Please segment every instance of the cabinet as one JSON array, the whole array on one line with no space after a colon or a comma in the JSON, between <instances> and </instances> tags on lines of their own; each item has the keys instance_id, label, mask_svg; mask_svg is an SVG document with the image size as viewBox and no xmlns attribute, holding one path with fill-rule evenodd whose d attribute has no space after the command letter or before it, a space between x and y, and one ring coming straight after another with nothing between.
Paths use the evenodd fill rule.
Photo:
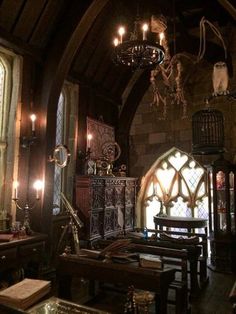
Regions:
<instances>
[{"instance_id":1,"label":"cabinet","mask_svg":"<svg viewBox=\"0 0 236 314\"><path fill-rule=\"evenodd\" d=\"M33 234L35 235L25 237L25 238L13 240L9 242L0 243L0 279L4 273L10 271L11 269L15 269L24 268L25 276L32 277L38 277L41 269L44 252L45 242L48 236L41 234Z\"/></svg>"},{"instance_id":2,"label":"cabinet","mask_svg":"<svg viewBox=\"0 0 236 314\"><path fill-rule=\"evenodd\" d=\"M209 208L209 223L210 235L211 257L211 264L216 270L225 271L230 271L235 270L236 261L235 257L236 253L236 237L235 233L236 219L236 166L221 157L213 163L211 167L208 168Z\"/></svg>"},{"instance_id":3,"label":"cabinet","mask_svg":"<svg viewBox=\"0 0 236 314\"><path fill-rule=\"evenodd\" d=\"M80 233L80 238L86 240L92 240L100 238L106 238L122 232L134 229L135 219L136 189L137 181L135 178L123 177L111 177L89 176L77 176L76 181L76 206L78 211L78 215L84 222L84 232Z\"/></svg>"}]
</instances>

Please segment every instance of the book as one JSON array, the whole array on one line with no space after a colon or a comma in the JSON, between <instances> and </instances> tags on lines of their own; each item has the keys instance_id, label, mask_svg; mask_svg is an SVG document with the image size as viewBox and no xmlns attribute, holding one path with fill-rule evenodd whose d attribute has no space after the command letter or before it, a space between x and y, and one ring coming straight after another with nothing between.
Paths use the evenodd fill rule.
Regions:
<instances>
[{"instance_id":1,"label":"book","mask_svg":"<svg viewBox=\"0 0 236 314\"><path fill-rule=\"evenodd\" d=\"M129 246L130 242L131 242L130 239L119 239L111 243L103 249L102 250L86 249L80 249L77 254L82 257L88 257L97 259L100 258L104 258L107 256L111 256L115 254L120 253L121 250Z\"/></svg>"},{"instance_id":2,"label":"book","mask_svg":"<svg viewBox=\"0 0 236 314\"><path fill-rule=\"evenodd\" d=\"M12 234L0 234L0 242L8 242L12 240L13 240L14 235Z\"/></svg>"},{"instance_id":3,"label":"book","mask_svg":"<svg viewBox=\"0 0 236 314\"><path fill-rule=\"evenodd\" d=\"M14 307L24 310L28 308L50 292L51 288L51 282L43 280L31 279L27 278L1 291L0 292L0 303L3 304Z\"/></svg>"},{"instance_id":4,"label":"book","mask_svg":"<svg viewBox=\"0 0 236 314\"><path fill-rule=\"evenodd\" d=\"M88 257L98 259L101 255L101 251L97 250L89 249L80 249L77 255L83 257Z\"/></svg>"},{"instance_id":5,"label":"book","mask_svg":"<svg viewBox=\"0 0 236 314\"><path fill-rule=\"evenodd\" d=\"M163 262L159 257L151 256L140 256L140 258L139 263L141 267L148 268L163 269Z\"/></svg>"}]
</instances>

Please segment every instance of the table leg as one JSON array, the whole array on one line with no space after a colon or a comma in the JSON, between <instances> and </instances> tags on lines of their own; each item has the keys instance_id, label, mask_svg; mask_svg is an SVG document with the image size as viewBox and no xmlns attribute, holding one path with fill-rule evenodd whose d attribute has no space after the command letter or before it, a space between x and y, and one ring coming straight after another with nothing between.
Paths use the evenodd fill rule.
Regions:
<instances>
[{"instance_id":1,"label":"table leg","mask_svg":"<svg viewBox=\"0 0 236 314\"><path fill-rule=\"evenodd\" d=\"M167 301L168 289L162 288L159 294L155 294L155 313L158 314L167 314Z\"/></svg>"},{"instance_id":2,"label":"table leg","mask_svg":"<svg viewBox=\"0 0 236 314\"><path fill-rule=\"evenodd\" d=\"M65 299L70 300L72 299L71 288L72 277L68 275L60 275L58 281L58 297L61 298Z\"/></svg>"},{"instance_id":3,"label":"table leg","mask_svg":"<svg viewBox=\"0 0 236 314\"><path fill-rule=\"evenodd\" d=\"M198 262L197 258L192 259L194 260L190 260L190 284L191 294L196 294L200 289L199 283L198 280L198 275L197 270Z\"/></svg>"}]
</instances>

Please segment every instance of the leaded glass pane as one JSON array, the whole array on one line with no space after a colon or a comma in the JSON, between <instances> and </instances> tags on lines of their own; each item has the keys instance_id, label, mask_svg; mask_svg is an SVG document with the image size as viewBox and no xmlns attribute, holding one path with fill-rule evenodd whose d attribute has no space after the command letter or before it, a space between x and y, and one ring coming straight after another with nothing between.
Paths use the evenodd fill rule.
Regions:
<instances>
[{"instance_id":1,"label":"leaded glass pane","mask_svg":"<svg viewBox=\"0 0 236 314\"><path fill-rule=\"evenodd\" d=\"M183 198L179 197L178 196L177 200L172 202L172 205L170 213L171 216L191 217L191 210L188 208L187 203L183 201Z\"/></svg>"},{"instance_id":2,"label":"leaded glass pane","mask_svg":"<svg viewBox=\"0 0 236 314\"><path fill-rule=\"evenodd\" d=\"M190 162L189 165L189 167L185 168L182 170L182 174L184 178L185 179L189 189L190 189L193 194L195 190L196 191L197 186L204 172L203 169L199 168L200 167L195 167L195 162Z\"/></svg>"},{"instance_id":3,"label":"leaded glass pane","mask_svg":"<svg viewBox=\"0 0 236 314\"><path fill-rule=\"evenodd\" d=\"M179 171L186 162L188 159L189 158L185 155L183 155L181 156L180 152L176 152L176 153L173 157L173 155L168 158L169 161L174 168L178 171Z\"/></svg>"},{"instance_id":4,"label":"leaded glass pane","mask_svg":"<svg viewBox=\"0 0 236 314\"><path fill-rule=\"evenodd\" d=\"M54 185L53 206L53 214L55 215L59 213L60 211L60 196L62 185L62 169L55 165L54 178ZM56 132L56 145L62 144L63 142L64 121L64 97L62 93L61 93L58 104L57 111Z\"/></svg>"},{"instance_id":5,"label":"leaded glass pane","mask_svg":"<svg viewBox=\"0 0 236 314\"><path fill-rule=\"evenodd\" d=\"M3 122L4 115L3 112L3 107L4 91L5 74L5 70L3 65L0 59L0 135L2 134Z\"/></svg>"}]
</instances>

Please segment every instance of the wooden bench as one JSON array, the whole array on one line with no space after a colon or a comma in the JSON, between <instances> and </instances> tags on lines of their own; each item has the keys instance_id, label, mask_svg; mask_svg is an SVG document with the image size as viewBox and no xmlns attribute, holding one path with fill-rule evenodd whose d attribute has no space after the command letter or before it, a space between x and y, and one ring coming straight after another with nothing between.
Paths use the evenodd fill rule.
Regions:
<instances>
[{"instance_id":1,"label":"wooden bench","mask_svg":"<svg viewBox=\"0 0 236 314\"><path fill-rule=\"evenodd\" d=\"M169 304L175 304L176 310L176 314L185 314L190 312L190 308L188 294L187 273L188 269L187 268L188 254L187 250L183 249L176 249L161 247L139 244L135 243L131 243L128 247L125 248L125 251L129 252L146 254L150 255L154 255L160 257L162 261L165 268L170 266L174 268L174 269L181 274L170 284L169 288L175 292L175 296L174 300L169 298L168 301ZM96 243L96 248L103 248L111 244L112 240L98 240Z\"/></svg>"},{"instance_id":2,"label":"wooden bench","mask_svg":"<svg viewBox=\"0 0 236 314\"><path fill-rule=\"evenodd\" d=\"M187 258L189 266L189 271L188 271L190 279L189 281L190 283L190 295L192 296L197 295L200 290L200 287L198 279L198 270L197 272L198 265L198 261L201 254L201 248L197 246L193 245L188 245L184 244L174 243L166 241L151 239L132 239L132 242L137 244L141 244L150 246L159 247L170 249L175 249L180 250L185 249L187 252Z\"/></svg>"},{"instance_id":3,"label":"wooden bench","mask_svg":"<svg viewBox=\"0 0 236 314\"><path fill-rule=\"evenodd\" d=\"M236 280L231 290L229 297L230 302L233 304L232 307L232 313L235 314L236 312Z\"/></svg>"},{"instance_id":4,"label":"wooden bench","mask_svg":"<svg viewBox=\"0 0 236 314\"><path fill-rule=\"evenodd\" d=\"M187 246L185 245L190 245L194 246L199 247L200 251L198 258L198 269L197 273L199 276L199 287L202 288L209 282L209 278L207 272L207 260L208 256L207 239L207 233L192 232L176 231L172 230L152 229L148 229L148 232L153 234L152 240L166 241L173 244L175 248L177 244L179 248Z\"/></svg>"}]
</instances>

